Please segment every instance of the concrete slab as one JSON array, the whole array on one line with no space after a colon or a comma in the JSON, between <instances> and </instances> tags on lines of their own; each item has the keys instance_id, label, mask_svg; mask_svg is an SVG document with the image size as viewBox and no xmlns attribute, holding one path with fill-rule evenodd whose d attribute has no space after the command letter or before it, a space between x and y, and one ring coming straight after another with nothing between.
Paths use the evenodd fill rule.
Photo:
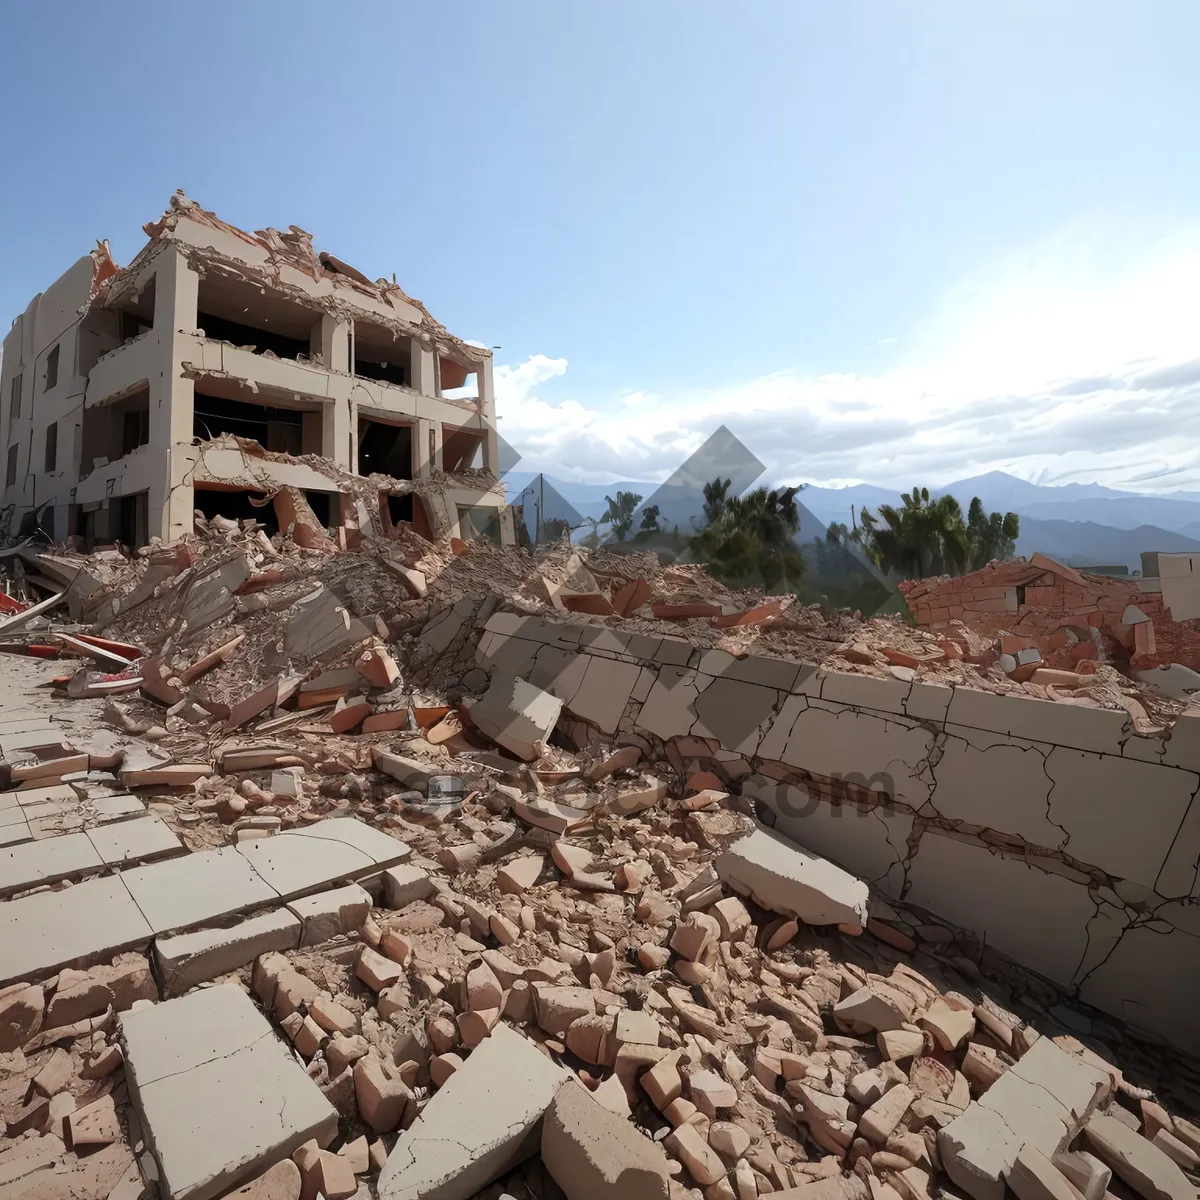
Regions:
<instances>
[{"instance_id":1,"label":"concrete slab","mask_svg":"<svg viewBox=\"0 0 1200 1200\"><path fill-rule=\"evenodd\" d=\"M950 1179L975 1200L1003 1200L1006 1176L1023 1146L1031 1146L1051 1157L1076 1114L1082 1113L1093 1095L1097 1084L1109 1082L1108 1073L1059 1048L1048 1036L1042 1038L981 1097L938 1133L938 1149Z\"/></svg>"},{"instance_id":2,"label":"concrete slab","mask_svg":"<svg viewBox=\"0 0 1200 1200\"><path fill-rule=\"evenodd\" d=\"M44 976L67 965L86 965L106 959L123 950L149 944L153 931L119 876L94 879L57 892L45 892L0 904L0 986L18 980Z\"/></svg>"},{"instance_id":3,"label":"concrete slab","mask_svg":"<svg viewBox=\"0 0 1200 1200\"><path fill-rule=\"evenodd\" d=\"M287 909L279 909L250 917L228 928L202 930L155 940L154 951L158 975L167 996L177 995L200 983L209 981L248 964L265 952L297 949L300 943L301 921Z\"/></svg>"},{"instance_id":4,"label":"concrete slab","mask_svg":"<svg viewBox=\"0 0 1200 1200\"><path fill-rule=\"evenodd\" d=\"M146 817L98 826L86 832L85 836L89 839L106 865L120 865L126 863L140 862L167 855L183 853L185 849L173 831L157 816Z\"/></svg>"},{"instance_id":5,"label":"concrete slab","mask_svg":"<svg viewBox=\"0 0 1200 1200\"><path fill-rule=\"evenodd\" d=\"M569 1074L541 1053L533 1043L501 1022L436 1093L411 1127L401 1133L380 1174L377 1187L379 1200L467 1200L493 1180L539 1150L542 1117Z\"/></svg>"},{"instance_id":6,"label":"concrete slab","mask_svg":"<svg viewBox=\"0 0 1200 1200\"><path fill-rule=\"evenodd\" d=\"M842 924L865 926L867 921L868 886L859 879L826 860L807 853L786 838L764 829L758 829L734 843L716 859L715 868L720 878L734 890L753 899L760 905L784 916L797 918L813 925Z\"/></svg>"},{"instance_id":7,"label":"concrete slab","mask_svg":"<svg viewBox=\"0 0 1200 1200\"><path fill-rule=\"evenodd\" d=\"M41 841L32 841L0 850L0 897L44 883L49 883L103 867L103 860L85 833L74 833Z\"/></svg>"},{"instance_id":8,"label":"concrete slab","mask_svg":"<svg viewBox=\"0 0 1200 1200\"><path fill-rule=\"evenodd\" d=\"M235 986L218 986L121 1015L119 1023L129 1089L159 1167L161 1193L170 1200L207 1200L249 1179L313 1138L326 1147L337 1132L337 1114L245 992Z\"/></svg>"},{"instance_id":9,"label":"concrete slab","mask_svg":"<svg viewBox=\"0 0 1200 1200\"><path fill-rule=\"evenodd\" d=\"M7 846L29 841L33 836L28 824L19 814L19 810L16 810L18 815L6 823L3 818L8 814L0 811L0 846Z\"/></svg>"},{"instance_id":10,"label":"concrete slab","mask_svg":"<svg viewBox=\"0 0 1200 1200\"><path fill-rule=\"evenodd\" d=\"M276 892L257 874L246 858L233 847L193 854L125 871L120 876L155 934L193 927L262 904L274 903L278 898Z\"/></svg>"},{"instance_id":11,"label":"concrete slab","mask_svg":"<svg viewBox=\"0 0 1200 1200\"><path fill-rule=\"evenodd\" d=\"M98 822L120 820L143 813L147 810L144 802L134 796L126 795L97 797L84 803L84 810L94 815Z\"/></svg>"},{"instance_id":12,"label":"concrete slab","mask_svg":"<svg viewBox=\"0 0 1200 1200\"><path fill-rule=\"evenodd\" d=\"M238 844L237 850L262 882L271 889L271 898L288 900L327 886L332 883L356 878L378 870L372 858L359 850L333 839L302 838L282 834Z\"/></svg>"},{"instance_id":13,"label":"concrete slab","mask_svg":"<svg viewBox=\"0 0 1200 1200\"><path fill-rule=\"evenodd\" d=\"M292 900L288 907L300 925L300 944L307 946L321 943L341 934L360 929L372 905L371 897L364 888L356 884Z\"/></svg>"},{"instance_id":14,"label":"concrete slab","mask_svg":"<svg viewBox=\"0 0 1200 1200\"><path fill-rule=\"evenodd\" d=\"M23 807L29 807L43 803L56 801L70 803L78 802L78 796L74 789L68 785L62 784L51 786L31 789L10 794L15 798L15 802Z\"/></svg>"},{"instance_id":15,"label":"concrete slab","mask_svg":"<svg viewBox=\"0 0 1200 1200\"><path fill-rule=\"evenodd\" d=\"M347 817L329 819L282 833L281 838L302 837L337 841L361 851L369 857L379 867L389 867L408 860L411 856L411 849L406 843L356 819Z\"/></svg>"}]
</instances>

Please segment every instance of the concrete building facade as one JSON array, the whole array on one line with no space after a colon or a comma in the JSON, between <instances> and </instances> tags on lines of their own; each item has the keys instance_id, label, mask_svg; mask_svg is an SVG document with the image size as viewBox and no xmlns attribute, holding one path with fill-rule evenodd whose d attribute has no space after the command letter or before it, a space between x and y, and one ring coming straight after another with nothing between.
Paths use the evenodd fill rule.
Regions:
<instances>
[{"instance_id":1,"label":"concrete building facade","mask_svg":"<svg viewBox=\"0 0 1200 1200\"><path fill-rule=\"evenodd\" d=\"M514 529L498 476L491 352L453 336L392 281L373 281L330 254L314 251L311 236L299 228L243 232L176 192L165 215L144 227L150 240L125 269L115 265L104 242L33 300L4 339L0 415L3 482L0 537L42 530L57 541L76 534L87 548L115 541L134 547L155 536L169 541L193 530L194 514L253 517L280 528L314 513L320 526L370 526L385 533L404 520L426 536L488 536L511 543Z\"/></svg>"}]
</instances>

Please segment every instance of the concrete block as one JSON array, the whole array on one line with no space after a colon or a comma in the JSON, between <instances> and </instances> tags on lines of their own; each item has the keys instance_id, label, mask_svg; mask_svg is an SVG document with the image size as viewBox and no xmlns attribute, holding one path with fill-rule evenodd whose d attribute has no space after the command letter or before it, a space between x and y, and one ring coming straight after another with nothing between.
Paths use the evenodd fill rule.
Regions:
<instances>
[{"instance_id":1,"label":"concrete block","mask_svg":"<svg viewBox=\"0 0 1200 1200\"><path fill-rule=\"evenodd\" d=\"M529 683L562 701L564 705L570 705L581 688L589 666L594 660L588 655L579 653L575 648L565 650L555 646L544 646L536 647L536 655L525 669L518 669L519 665L516 661L497 663L494 669L526 679Z\"/></svg>"},{"instance_id":2,"label":"concrete block","mask_svg":"<svg viewBox=\"0 0 1200 1200\"><path fill-rule=\"evenodd\" d=\"M947 721L976 728L1098 753L1119 755L1129 717L1126 713L1084 708L1026 697L996 694L964 688L956 688L947 713Z\"/></svg>"},{"instance_id":3,"label":"concrete block","mask_svg":"<svg viewBox=\"0 0 1200 1200\"><path fill-rule=\"evenodd\" d=\"M1043 871L1021 859L926 830L909 865L910 889L904 900L976 933L984 941L1024 965L1068 987L1087 946L1087 925L1096 910L1086 887L1058 875Z\"/></svg>"},{"instance_id":4,"label":"concrete block","mask_svg":"<svg viewBox=\"0 0 1200 1200\"><path fill-rule=\"evenodd\" d=\"M1087 754L1060 746L1050 753L1045 769L1054 785L1049 796L1049 818L1067 831L1066 851L1082 862L1100 867L1108 873L1152 888L1157 880L1200 780L1194 773L1115 757Z\"/></svg>"},{"instance_id":5,"label":"concrete block","mask_svg":"<svg viewBox=\"0 0 1200 1200\"><path fill-rule=\"evenodd\" d=\"M542 1116L570 1075L538 1050L536 1045L501 1022L435 1094L411 1127L401 1133L378 1179L378 1200L467 1200L505 1172L540 1150Z\"/></svg>"},{"instance_id":6,"label":"concrete block","mask_svg":"<svg viewBox=\"0 0 1200 1200\"><path fill-rule=\"evenodd\" d=\"M999 740L983 749L973 741L972 731L964 730L965 736L947 736L942 754L934 769L936 784L929 802L943 817L1016 835L1037 846L1058 849L1064 845L1068 834L1048 817L1048 800L1052 782L1046 771L1046 755L1039 750Z\"/></svg>"},{"instance_id":7,"label":"concrete block","mask_svg":"<svg viewBox=\"0 0 1200 1200\"><path fill-rule=\"evenodd\" d=\"M802 664L760 655L752 655L739 659L718 650L709 650L702 654L697 669L700 673L774 689L788 694L795 685L802 669Z\"/></svg>"},{"instance_id":8,"label":"concrete block","mask_svg":"<svg viewBox=\"0 0 1200 1200\"><path fill-rule=\"evenodd\" d=\"M543 1120L541 1143L542 1162L570 1200L669 1200L669 1161L662 1147L643 1135L627 1120L604 1107L581 1085L571 1080L560 1087Z\"/></svg>"},{"instance_id":9,"label":"concrete block","mask_svg":"<svg viewBox=\"0 0 1200 1200\"><path fill-rule=\"evenodd\" d=\"M487 693L471 708L470 717L473 724L492 740L518 757L531 762L537 755L535 743L547 742L562 709L562 701L522 679L498 672L493 677Z\"/></svg>"},{"instance_id":10,"label":"concrete block","mask_svg":"<svg viewBox=\"0 0 1200 1200\"><path fill-rule=\"evenodd\" d=\"M777 832L897 897L904 881L903 865L914 820L913 814L882 807L863 807L853 804L831 805L813 796L802 787L780 784L763 776L756 776L742 782L742 796L755 801L763 801L777 816L772 828Z\"/></svg>"},{"instance_id":11,"label":"concrete block","mask_svg":"<svg viewBox=\"0 0 1200 1200\"><path fill-rule=\"evenodd\" d=\"M300 945L304 946L318 944L344 933L348 933L361 928L372 905L372 898L358 883L290 901L288 907L301 924Z\"/></svg>"},{"instance_id":12,"label":"concrete block","mask_svg":"<svg viewBox=\"0 0 1200 1200\"><path fill-rule=\"evenodd\" d=\"M698 718L694 706L698 693L698 675L682 667L665 665L659 670L658 677L640 711L637 722L639 728L665 741L688 734Z\"/></svg>"},{"instance_id":13,"label":"concrete block","mask_svg":"<svg viewBox=\"0 0 1200 1200\"><path fill-rule=\"evenodd\" d=\"M759 829L734 843L715 860L715 868L720 878L734 890L755 900L760 906L814 925L841 924L866 926L868 889L865 883L824 859L806 853L783 837L766 830Z\"/></svg>"},{"instance_id":14,"label":"concrete block","mask_svg":"<svg viewBox=\"0 0 1200 1200\"><path fill-rule=\"evenodd\" d=\"M155 933L187 929L259 905L277 903L279 896L254 869L238 847L225 847L217 850L200 852L125 871L119 876Z\"/></svg>"},{"instance_id":15,"label":"concrete block","mask_svg":"<svg viewBox=\"0 0 1200 1200\"><path fill-rule=\"evenodd\" d=\"M323 588L297 602L285 629L285 647L288 658L301 661L309 661L368 638L371 632L352 616L333 592Z\"/></svg>"},{"instance_id":16,"label":"concrete block","mask_svg":"<svg viewBox=\"0 0 1200 1200\"><path fill-rule=\"evenodd\" d=\"M272 898L287 900L335 883L372 873L375 869L375 863L359 850L342 842L294 837L286 833L271 837L259 838L237 844L237 849L260 879L272 889Z\"/></svg>"},{"instance_id":17,"label":"concrete block","mask_svg":"<svg viewBox=\"0 0 1200 1200\"><path fill-rule=\"evenodd\" d=\"M580 685L571 699L566 701L566 707L573 716L595 725L605 734L615 734L620 720L641 672L640 665L596 659L585 659L587 668Z\"/></svg>"},{"instance_id":18,"label":"concrete block","mask_svg":"<svg viewBox=\"0 0 1200 1200\"><path fill-rule=\"evenodd\" d=\"M80 832L12 846L0 851L0 896L101 868L104 864L87 834Z\"/></svg>"},{"instance_id":19,"label":"concrete block","mask_svg":"<svg viewBox=\"0 0 1200 1200\"><path fill-rule=\"evenodd\" d=\"M434 891L432 881L426 872L416 866L405 863L388 869L383 874L383 896L384 906L390 909L401 909L414 902L427 899Z\"/></svg>"},{"instance_id":20,"label":"concrete block","mask_svg":"<svg viewBox=\"0 0 1200 1200\"><path fill-rule=\"evenodd\" d=\"M869 788L888 791L896 801L918 810L929 797L932 782L926 765L935 735L906 718L880 716L843 707L831 709L823 701L810 699L807 708L799 714L780 758L785 764L828 776L839 776Z\"/></svg>"},{"instance_id":21,"label":"concrete block","mask_svg":"<svg viewBox=\"0 0 1200 1200\"><path fill-rule=\"evenodd\" d=\"M1080 999L1136 1027L1153 1032L1189 1054L1200 1054L1200 1032L1194 1020L1194 997L1200 993L1200 937L1178 928L1168 931L1157 926L1126 930L1108 958L1091 973L1080 988Z\"/></svg>"},{"instance_id":22,"label":"concrete block","mask_svg":"<svg viewBox=\"0 0 1200 1200\"><path fill-rule=\"evenodd\" d=\"M411 849L407 844L383 831L354 818L332 818L287 831L279 836L285 838L309 838L329 842L338 842L354 848L364 854L378 867L389 867L407 860L411 855Z\"/></svg>"},{"instance_id":23,"label":"concrete block","mask_svg":"<svg viewBox=\"0 0 1200 1200\"><path fill-rule=\"evenodd\" d=\"M826 702L903 715L911 684L893 679L882 679L871 676L848 674L835 672L827 675L823 684L820 698Z\"/></svg>"},{"instance_id":24,"label":"concrete block","mask_svg":"<svg viewBox=\"0 0 1200 1200\"><path fill-rule=\"evenodd\" d=\"M905 714L912 719L931 722L940 726L944 724L953 694L953 688L915 681L911 685L908 697L904 705Z\"/></svg>"},{"instance_id":25,"label":"concrete block","mask_svg":"<svg viewBox=\"0 0 1200 1200\"><path fill-rule=\"evenodd\" d=\"M120 1015L119 1024L129 1090L159 1168L161 1192L170 1200L207 1200L257 1175L311 1139L326 1147L337 1132L337 1114L245 992L235 986L219 986Z\"/></svg>"},{"instance_id":26,"label":"concrete block","mask_svg":"<svg viewBox=\"0 0 1200 1200\"><path fill-rule=\"evenodd\" d=\"M704 676L697 676L698 693L693 705L697 718L691 732L694 737L714 737L725 750L748 756L756 755L764 734L770 726L780 699L779 693L772 689L754 684L723 678L706 682Z\"/></svg>"},{"instance_id":27,"label":"concrete block","mask_svg":"<svg viewBox=\"0 0 1200 1200\"><path fill-rule=\"evenodd\" d=\"M1193 797L1186 812L1154 886L1154 890L1160 895L1170 897L1183 897L1199 895L1197 865L1200 861L1200 802Z\"/></svg>"},{"instance_id":28,"label":"concrete block","mask_svg":"<svg viewBox=\"0 0 1200 1200\"><path fill-rule=\"evenodd\" d=\"M1094 1094L1096 1085L1109 1082L1108 1073L1061 1049L1049 1037L1043 1037L975 1102L938 1133L938 1148L950 1179L976 1200L1003 1200L1005 1176L1023 1147L1032 1147L1049 1157L1053 1155L1075 1115L1082 1112Z\"/></svg>"},{"instance_id":29,"label":"concrete block","mask_svg":"<svg viewBox=\"0 0 1200 1200\"><path fill-rule=\"evenodd\" d=\"M542 644L524 637L496 634L485 634L485 640L481 640L476 652L476 663L488 673L496 672L528 678L536 671L536 664ZM579 657L574 651L566 652L560 650L561 661L551 660L545 671L552 677L559 670L568 653L571 658Z\"/></svg>"},{"instance_id":30,"label":"concrete block","mask_svg":"<svg viewBox=\"0 0 1200 1200\"><path fill-rule=\"evenodd\" d=\"M301 921L285 907L248 918L228 928L204 930L156 939L154 946L156 973L166 997L178 995L199 984L222 976L249 964L264 953L296 949L300 945Z\"/></svg>"},{"instance_id":31,"label":"concrete block","mask_svg":"<svg viewBox=\"0 0 1200 1200\"><path fill-rule=\"evenodd\" d=\"M140 862L185 852L185 848L171 829L156 815L97 826L87 831L87 835L104 863L111 866Z\"/></svg>"},{"instance_id":32,"label":"concrete block","mask_svg":"<svg viewBox=\"0 0 1200 1200\"><path fill-rule=\"evenodd\" d=\"M758 754L761 758L780 761L799 715L808 707L808 697L797 694L789 694L784 697L778 712L772 719L765 730L758 749Z\"/></svg>"},{"instance_id":33,"label":"concrete block","mask_svg":"<svg viewBox=\"0 0 1200 1200\"><path fill-rule=\"evenodd\" d=\"M0 905L0 986L19 979L42 978L66 965L85 965L108 959L120 951L149 944L153 930L125 885L124 875L89 880L61 891L39 893Z\"/></svg>"}]
</instances>

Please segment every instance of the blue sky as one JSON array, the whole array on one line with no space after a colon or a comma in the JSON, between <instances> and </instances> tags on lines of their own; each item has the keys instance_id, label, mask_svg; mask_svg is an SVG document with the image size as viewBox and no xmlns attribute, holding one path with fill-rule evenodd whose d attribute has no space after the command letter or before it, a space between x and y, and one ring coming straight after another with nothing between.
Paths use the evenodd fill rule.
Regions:
<instances>
[{"instance_id":1,"label":"blue sky","mask_svg":"<svg viewBox=\"0 0 1200 1200\"><path fill-rule=\"evenodd\" d=\"M0 16L0 92L6 184L0 194L6 248L0 305L11 316L101 236L127 262L176 187L243 228L297 224L371 277L390 273L457 334L496 346L502 434L526 454L523 465L589 481L661 477L722 420L783 480L935 483L998 466L1043 481L1083 479L1152 490L1200 484L1200 72L1194 67L1200 12L1194 3L946 3L553 3L325 4L256 0L251 5L8 5Z\"/></svg>"}]
</instances>

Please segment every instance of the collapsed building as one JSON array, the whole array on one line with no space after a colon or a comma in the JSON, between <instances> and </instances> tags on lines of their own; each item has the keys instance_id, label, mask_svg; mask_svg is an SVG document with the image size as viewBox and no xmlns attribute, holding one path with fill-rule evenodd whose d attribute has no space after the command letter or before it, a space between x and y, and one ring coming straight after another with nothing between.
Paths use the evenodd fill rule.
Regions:
<instances>
[{"instance_id":1,"label":"collapsed building","mask_svg":"<svg viewBox=\"0 0 1200 1200\"><path fill-rule=\"evenodd\" d=\"M1101 659L1015 678L987 658L988 639L961 626L936 632L727 589L695 566L662 566L653 555L522 549L367 530L346 550L214 516L136 556L23 550L18 558L62 590L0 619L0 647L53 659L0 656L11 682L0 709L0 1186L7 1200L216 1200L459 1200L529 1195L542 1200L758 1200L1004 1200L1194 1200L1200 1175L1199 911L1200 718L1187 702L1143 688Z\"/></svg>"},{"instance_id":2,"label":"collapsed building","mask_svg":"<svg viewBox=\"0 0 1200 1200\"><path fill-rule=\"evenodd\" d=\"M386 535L403 522L428 537L485 536L511 544L514 526L500 487L491 352L453 336L393 281L372 281L330 253L315 251L310 235L297 227L247 234L176 192L165 215L144 227L150 239L127 267L119 268L103 242L30 303L4 340L0 416L4 480L0 534L43 532L58 542L74 536L86 548L118 542L131 548L192 533L194 512L233 519L253 517L270 529L302 526L315 538L322 529L372 530Z\"/></svg>"},{"instance_id":3,"label":"collapsed building","mask_svg":"<svg viewBox=\"0 0 1200 1200\"><path fill-rule=\"evenodd\" d=\"M1022 664L1072 670L1085 661L1110 661L1141 678L1183 696L1200 688L1200 554L1149 552L1142 554L1143 572L1139 577L1124 577L1073 569L1036 553L1032 558L993 563L968 575L904 581L899 586L915 621L924 628L944 632L958 626L995 641L995 654L1023 655Z\"/></svg>"}]
</instances>

